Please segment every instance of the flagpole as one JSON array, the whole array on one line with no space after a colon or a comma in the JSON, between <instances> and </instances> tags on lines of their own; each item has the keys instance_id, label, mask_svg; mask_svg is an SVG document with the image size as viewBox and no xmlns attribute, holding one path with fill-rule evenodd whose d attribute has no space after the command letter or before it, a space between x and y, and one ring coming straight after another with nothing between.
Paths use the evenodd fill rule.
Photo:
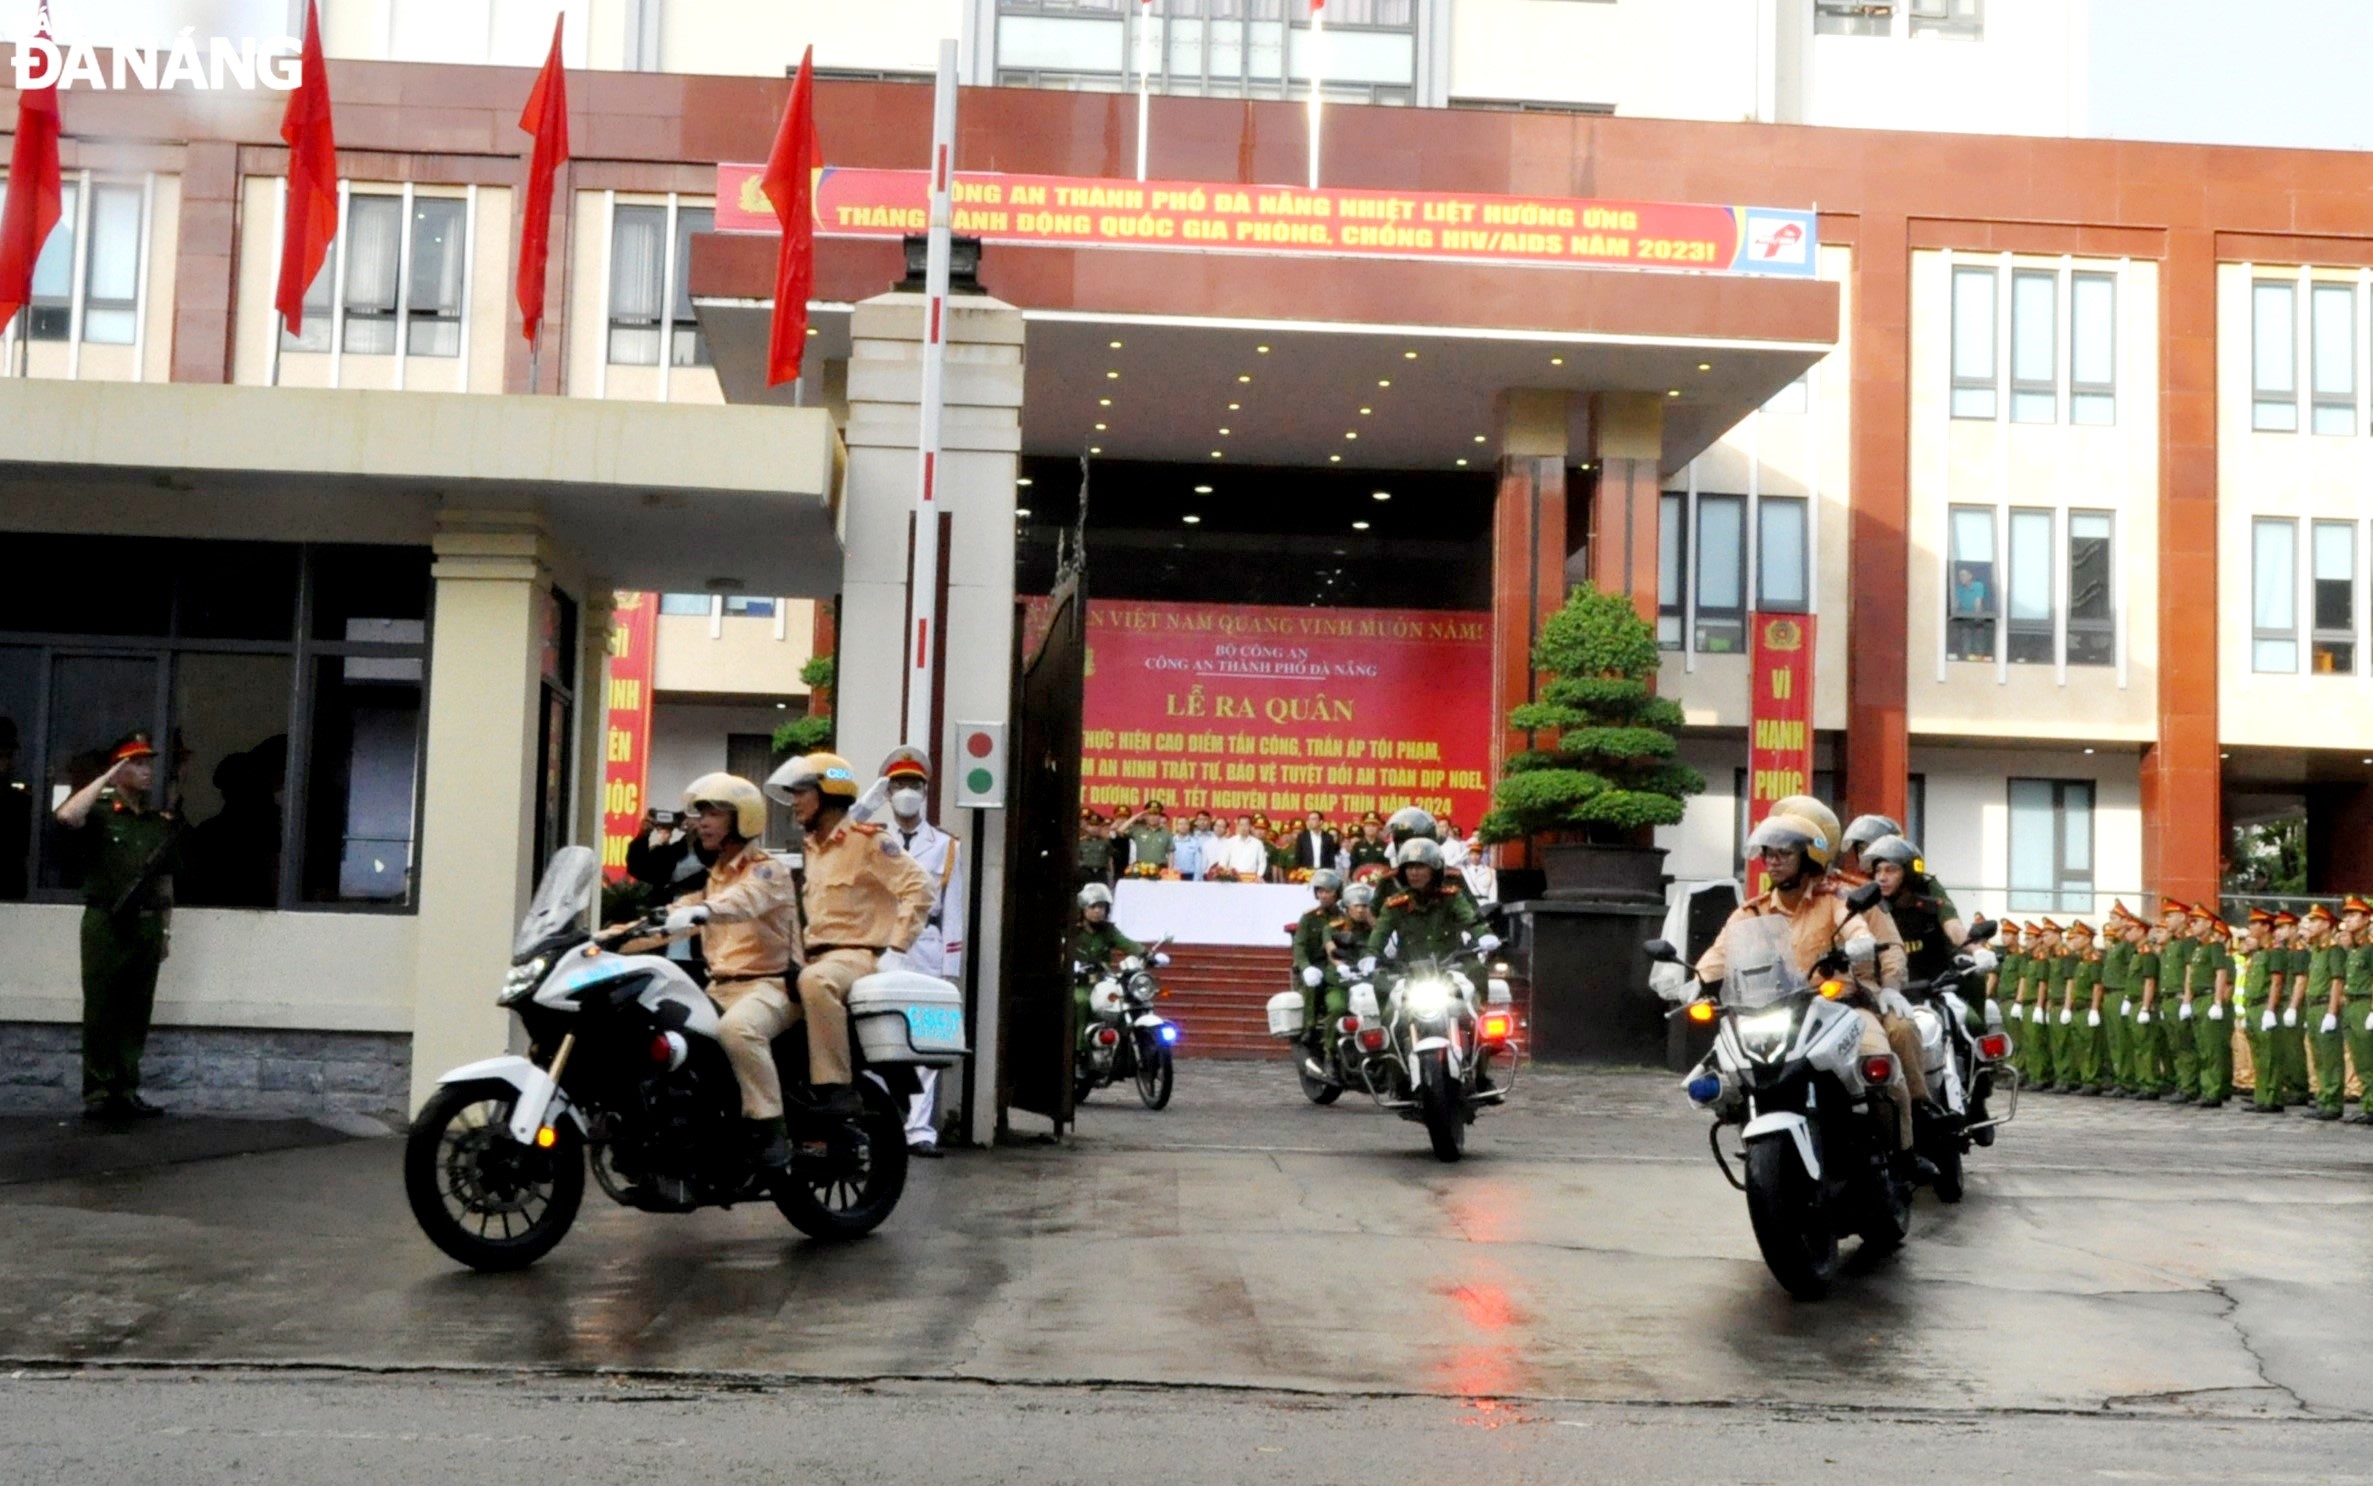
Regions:
<instances>
[{"instance_id":1,"label":"flagpole","mask_svg":"<svg viewBox=\"0 0 2373 1486\"><path fill-rule=\"evenodd\" d=\"M1152 0L1141 0L1139 13L1140 23L1136 56L1139 74L1136 152L1136 177L1141 183L1148 178L1148 137L1150 106L1150 69L1145 60L1145 36L1152 23Z\"/></svg>"},{"instance_id":2,"label":"flagpole","mask_svg":"<svg viewBox=\"0 0 2373 1486\"><path fill-rule=\"evenodd\" d=\"M1308 101L1308 147L1309 153L1308 182L1310 189L1317 190L1320 181L1322 90L1323 0L1314 0L1311 11L1310 40L1310 89Z\"/></svg>"},{"instance_id":3,"label":"flagpole","mask_svg":"<svg viewBox=\"0 0 2373 1486\"><path fill-rule=\"evenodd\" d=\"M908 588L907 658L903 742L929 750L937 748L936 719L932 714L934 662L930 625L937 608L940 508L936 501L944 393L946 308L952 247L952 178L957 105L955 40L943 40L939 51L931 162L919 424L919 474Z\"/></svg>"}]
</instances>

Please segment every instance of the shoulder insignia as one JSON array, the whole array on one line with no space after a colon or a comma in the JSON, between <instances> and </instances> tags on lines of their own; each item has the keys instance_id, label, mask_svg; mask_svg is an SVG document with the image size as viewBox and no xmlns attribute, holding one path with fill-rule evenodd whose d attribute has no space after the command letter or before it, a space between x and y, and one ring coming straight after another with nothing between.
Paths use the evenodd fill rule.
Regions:
<instances>
[{"instance_id":1,"label":"shoulder insignia","mask_svg":"<svg viewBox=\"0 0 2373 1486\"><path fill-rule=\"evenodd\" d=\"M881 835L883 829L879 824L871 822L845 823L843 829L860 835L873 836Z\"/></svg>"},{"instance_id":2,"label":"shoulder insignia","mask_svg":"<svg viewBox=\"0 0 2373 1486\"><path fill-rule=\"evenodd\" d=\"M771 880L775 874L775 869L770 865L762 865L756 869L754 875L761 880Z\"/></svg>"},{"instance_id":3,"label":"shoulder insignia","mask_svg":"<svg viewBox=\"0 0 2373 1486\"><path fill-rule=\"evenodd\" d=\"M1405 893L1395 895L1387 899L1386 904L1387 908L1404 908L1410 905L1412 901L1410 894Z\"/></svg>"}]
</instances>

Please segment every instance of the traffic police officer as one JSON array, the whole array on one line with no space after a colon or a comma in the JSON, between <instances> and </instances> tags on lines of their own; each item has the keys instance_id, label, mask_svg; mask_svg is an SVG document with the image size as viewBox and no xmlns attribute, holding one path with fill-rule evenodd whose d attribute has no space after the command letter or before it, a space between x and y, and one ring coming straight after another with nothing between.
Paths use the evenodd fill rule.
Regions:
<instances>
[{"instance_id":1,"label":"traffic police officer","mask_svg":"<svg viewBox=\"0 0 2373 1486\"><path fill-rule=\"evenodd\" d=\"M87 854L80 942L83 998L83 1093L85 1118L104 1120L157 1116L166 1112L139 1094L141 1062L152 1016L158 972L168 950L173 877L183 838L183 824L172 810L151 808L156 751L145 733L133 732L114 746L106 771L68 797L54 812L59 825L82 836Z\"/></svg>"}]
</instances>

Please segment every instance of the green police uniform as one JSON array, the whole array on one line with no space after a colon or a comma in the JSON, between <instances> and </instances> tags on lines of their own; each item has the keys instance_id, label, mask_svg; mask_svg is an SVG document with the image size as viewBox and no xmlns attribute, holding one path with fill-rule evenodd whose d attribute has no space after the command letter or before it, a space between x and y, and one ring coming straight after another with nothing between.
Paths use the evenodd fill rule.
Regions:
<instances>
[{"instance_id":1,"label":"green police uniform","mask_svg":"<svg viewBox=\"0 0 2373 1486\"><path fill-rule=\"evenodd\" d=\"M2130 972L2134 995L2133 1086L2137 1098L2159 1099L2167 1092L2170 1067L2167 1061L2164 1028L2171 1014L2171 1004L2160 991L2163 963L2161 954L2146 942L2135 953ZM2146 986L2156 1003L2146 1011L2143 1002Z\"/></svg>"},{"instance_id":2,"label":"green police uniform","mask_svg":"<svg viewBox=\"0 0 2373 1486\"><path fill-rule=\"evenodd\" d=\"M2101 1082L2106 1092L2122 1098L2132 1090L2132 991L2131 970L2135 949L2121 937L2113 938L2101 956L2101 966L2104 1072Z\"/></svg>"},{"instance_id":3,"label":"green police uniform","mask_svg":"<svg viewBox=\"0 0 2373 1486\"><path fill-rule=\"evenodd\" d=\"M2079 1093L2098 1095L2105 1081L2106 1029L2093 1002L2101 983L2102 954L2091 950L2072 957L2070 989L2072 1004L2070 1025L2064 1027L2063 1070Z\"/></svg>"},{"instance_id":4,"label":"green police uniform","mask_svg":"<svg viewBox=\"0 0 2373 1486\"><path fill-rule=\"evenodd\" d=\"M1453 891L1404 891L1386 898L1369 939L1369 953L1381 960L1388 958L1405 965L1421 959L1446 957L1463 946L1467 932L1482 922L1473 902Z\"/></svg>"},{"instance_id":5,"label":"green police uniform","mask_svg":"<svg viewBox=\"0 0 2373 1486\"><path fill-rule=\"evenodd\" d=\"M2241 976L2241 994L2247 1005L2242 1014L2249 1031L2254 1071L2253 1104L2261 1109L2281 1109L2282 1101L2281 1003L2287 999L2287 982L2276 974L2277 966L2286 960L2286 952L2269 945L2249 955ZM2269 1015L2275 1019L2271 1029L2263 1024Z\"/></svg>"},{"instance_id":6,"label":"green police uniform","mask_svg":"<svg viewBox=\"0 0 2373 1486\"><path fill-rule=\"evenodd\" d=\"M1114 860L1113 842L1109 836L1084 835L1080 840L1078 851L1078 883L1083 886L1092 883L1103 883L1109 886L1113 880Z\"/></svg>"},{"instance_id":7,"label":"green police uniform","mask_svg":"<svg viewBox=\"0 0 2373 1486\"><path fill-rule=\"evenodd\" d=\"M2198 1091L2203 1105L2220 1106L2230 1093L2234 1074L2233 1029L2229 1008L2218 1008L2215 989L2220 975L2230 978L2231 960L2227 946L2216 938L2199 945L2188 966L2195 1000L2193 1027L2199 1071Z\"/></svg>"},{"instance_id":8,"label":"green police uniform","mask_svg":"<svg viewBox=\"0 0 2373 1486\"><path fill-rule=\"evenodd\" d=\"M2345 1035L2337 1028L2328 1034L2321 1029L2329 1010L2331 979L2345 972L2345 950L2336 956L2335 947L2328 938L2323 945L2308 950L2307 986L2301 1021L2308 1030L2307 1040L2313 1055L2313 1109L2338 1114L2343 1107L2345 1080Z\"/></svg>"},{"instance_id":9,"label":"green police uniform","mask_svg":"<svg viewBox=\"0 0 2373 1486\"><path fill-rule=\"evenodd\" d=\"M2031 973L2032 994L2037 1013L2035 1072L2038 1091L2055 1091L2073 1083L2073 1077L2063 1082L2061 1064L2063 1044L2068 1041L2058 1021L2069 979L2069 953L2065 945L2046 953Z\"/></svg>"},{"instance_id":10,"label":"green police uniform","mask_svg":"<svg viewBox=\"0 0 2373 1486\"><path fill-rule=\"evenodd\" d=\"M2373 1124L2373 1028L2367 1025L2373 1017L2373 945L2360 945L2346 950L2341 969L2345 996L2341 1017L2342 1035L2362 1081L2357 1122Z\"/></svg>"},{"instance_id":11,"label":"green police uniform","mask_svg":"<svg viewBox=\"0 0 2373 1486\"><path fill-rule=\"evenodd\" d=\"M2197 1101L2199 1084L2198 1046L2190 1019L2184 1015L2190 960L2201 946L2187 937L2170 939L2161 952L2160 1027L2167 1061L2171 1069L2171 1089L2166 1097L2181 1104ZM2194 1006L2190 1017L2199 1017L2202 1009Z\"/></svg>"},{"instance_id":12,"label":"green police uniform","mask_svg":"<svg viewBox=\"0 0 2373 1486\"><path fill-rule=\"evenodd\" d=\"M1389 867L1391 860L1390 848L1385 843L1369 840L1363 836L1352 844L1349 850L1349 862L1352 874L1367 865L1381 865Z\"/></svg>"},{"instance_id":13,"label":"green police uniform","mask_svg":"<svg viewBox=\"0 0 2373 1486\"><path fill-rule=\"evenodd\" d=\"M87 1105L131 1098L139 1089L141 1064L150 1025L159 968L168 951L173 873L182 838L182 825L172 810L149 811L110 788L101 794L81 827L88 856L80 939L83 1000L83 1096Z\"/></svg>"},{"instance_id":14,"label":"green police uniform","mask_svg":"<svg viewBox=\"0 0 2373 1486\"><path fill-rule=\"evenodd\" d=\"M1125 834L1133 853L1132 863L1151 863L1158 867L1168 866L1174 840L1173 832L1165 825L1141 823L1130 828Z\"/></svg>"},{"instance_id":15,"label":"green police uniform","mask_svg":"<svg viewBox=\"0 0 2373 1486\"><path fill-rule=\"evenodd\" d=\"M1082 921L1077 935L1074 959L1091 967L1085 974L1074 975L1075 1034L1083 1040L1092 1019L1091 998L1095 984L1111 965L1115 955L1143 956L1146 948L1113 926L1109 919L1100 924Z\"/></svg>"},{"instance_id":16,"label":"green police uniform","mask_svg":"<svg viewBox=\"0 0 2373 1486\"><path fill-rule=\"evenodd\" d=\"M1298 919L1293 945L1296 988L1302 992L1305 1005L1305 1033L1345 1014L1348 1006L1347 991L1334 961L1332 950L1335 937L1350 926L1339 910L1313 906ZM1308 986L1302 972L1313 967L1321 973L1321 985L1314 991Z\"/></svg>"},{"instance_id":17,"label":"green police uniform","mask_svg":"<svg viewBox=\"0 0 2373 1486\"><path fill-rule=\"evenodd\" d=\"M2310 1101L2312 1087L2306 1052L2307 1029L2310 1025L2303 1007L2295 1024L2280 1024L2278 1033L2281 1056L2282 1095L2285 1105L2301 1105ZM2291 995L2307 972L2309 956L2305 948L2295 943L2283 952L2284 957L2276 972L2279 979L2278 1010L2288 1019Z\"/></svg>"},{"instance_id":18,"label":"green police uniform","mask_svg":"<svg viewBox=\"0 0 2373 1486\"><path fill-rule=\"evenodd\" d=\"M1997 965L1989 1000L1997 1015L2007 1024L2013 1021L2009 1014L2010 1006L2016 1004L2017 994L2026 962L2024 951L2012 950L2001 955ZM2023 1025L2014 1037L2014 1050L2027 1041Z\"/></svg>"}]
</instances>

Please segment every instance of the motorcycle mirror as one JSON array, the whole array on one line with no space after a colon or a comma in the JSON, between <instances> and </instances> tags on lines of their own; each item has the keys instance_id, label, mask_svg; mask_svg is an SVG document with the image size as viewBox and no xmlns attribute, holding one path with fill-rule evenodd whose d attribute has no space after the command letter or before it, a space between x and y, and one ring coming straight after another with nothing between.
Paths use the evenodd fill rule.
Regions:
<instances>
[{"instance_id":1,"label":"motorcycle mirror","mask_svg":"<svg viewBox=\"0 0 2373 1486\"><path fill-rule=\"evenodd\" d=\"M1865 912L1878 903L1882 895L1882 891L1874 881L1856 887L1847 895L1845 902L1849 909L1856 913Z\"/></svg>"},{"instance_id":2,"label":"motorcycle mirror","mask_svg":"<svg viewBox=\"0 0 2373 1486\"><path fill-rule=\"evenodd\" d=\"M2000 927L1996 921L1981 919L1970 926L1965 936L1966 941L1972 943L1983 943L1993 938Z\"/></svg>"},{"instance_id":3,"label":"motorcycle mirror","mask_svg":"<svg viewBox=\"0 0 2373 1486\"><path fill-rule=\"evenodd\" d=\"M1682 956L1669 941L1660 938L1645 942L1643 947L1649 958L1656 963L1678 964Z\"/></svg>"}]
</instances>

